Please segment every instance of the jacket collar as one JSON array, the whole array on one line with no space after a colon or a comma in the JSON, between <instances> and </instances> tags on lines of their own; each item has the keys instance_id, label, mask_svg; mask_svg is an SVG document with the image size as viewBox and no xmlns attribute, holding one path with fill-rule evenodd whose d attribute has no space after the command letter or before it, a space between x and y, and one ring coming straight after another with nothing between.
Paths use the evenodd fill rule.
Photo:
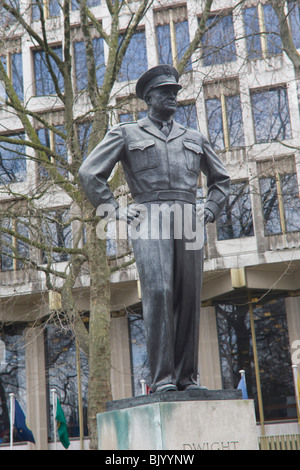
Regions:
<instances>
[{"instance_id":1,"label":"jacket collar","mask_svg":"<svg viewBox=\"0 0 300 470\"><path fill-rule=\"evenodd\" d=\"M148 116L145 117L137 121L139 126L145 130L147 132L153 135L154 135L160 139L165 141L169 141L178 137L187 131L186 130L182 125L173 120L173 123L171 131L168 137L165 136L155 125Z\"/></svg>"}]
</instances>

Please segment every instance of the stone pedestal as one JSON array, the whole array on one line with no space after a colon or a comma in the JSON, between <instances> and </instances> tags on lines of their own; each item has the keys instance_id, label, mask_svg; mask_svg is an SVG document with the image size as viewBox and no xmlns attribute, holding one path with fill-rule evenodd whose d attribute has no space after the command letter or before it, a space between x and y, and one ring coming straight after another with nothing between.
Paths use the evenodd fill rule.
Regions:
<instances>
[{"instance_id":1,"label":"stone pedestal","mask_svg":"<svg viewBox=\"0 0 300 470\"><path fill-rule=\"evenodd\" d=\"M107 412L97 415L98 435L98 450L184 450L188 451L203 450L258 450L258 442L253 400L242 400L239 391L199 391L158 393L151 395L116 401L107 403Z\"/></svg>"}]
</instances>

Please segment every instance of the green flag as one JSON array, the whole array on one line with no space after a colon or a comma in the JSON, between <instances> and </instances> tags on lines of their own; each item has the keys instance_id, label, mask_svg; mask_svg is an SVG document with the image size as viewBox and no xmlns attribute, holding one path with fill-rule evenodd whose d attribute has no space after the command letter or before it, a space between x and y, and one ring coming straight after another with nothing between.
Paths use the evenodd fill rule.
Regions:
<instances>
[{"instance_id":1,"label":"green flag","mask_svg":"<svg viewBox=\"0 0 300 470\"><path fill-rule=\"evenodd\" d=\"M59 438L62 444L66 449L68 448L70 444L67 430L67 426L65 416L60 404L58 397L57 397L56 418Z\"/></svg>"}]
</instances>

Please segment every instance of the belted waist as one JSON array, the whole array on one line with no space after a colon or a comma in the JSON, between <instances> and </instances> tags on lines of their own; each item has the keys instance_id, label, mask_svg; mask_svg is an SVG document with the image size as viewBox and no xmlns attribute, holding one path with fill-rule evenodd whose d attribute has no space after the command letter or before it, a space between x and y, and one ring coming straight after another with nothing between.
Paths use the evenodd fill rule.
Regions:
<instances>
[{"instance_id":1,"label":"belted waist","mask_svg":"<svg viewBox=\"0 0 300 470\"><path fill-rule=\"evenodd\" d=\"M151 192L147 192L139 194L134 197L134 201L138 204L142 204L148 202L162 201L173 200L177 200L189 203L196 204L196 196L192 192L181 190L161 190L159 191Z\"/></svg>"}]
</instances>

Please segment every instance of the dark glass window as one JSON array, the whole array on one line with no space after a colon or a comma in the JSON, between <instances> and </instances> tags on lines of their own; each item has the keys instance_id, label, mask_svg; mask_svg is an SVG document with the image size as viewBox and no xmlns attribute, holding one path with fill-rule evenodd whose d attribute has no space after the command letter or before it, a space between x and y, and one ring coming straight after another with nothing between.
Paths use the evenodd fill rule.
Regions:
<instances>
[{"instance_id":1,"label":"dark glass window","mask_svg":"<svg viewBox=\"0 0 300 470\"><path fill-rule=\"evenodd\" d=\"M9 394L13 392L15 396L26 416L26 384L25 355L23 329L16 324L11 326L3 328L0 333L0 444L8 444L10 441L10 403ZM14 434L14 442L20 441Z\"/></svg>"},{"instance_id":2,"label":"dark glass window","mask_svg":"<svg viewBox=\"0 0 300 470\"><path fill-rule=\"evenodd\" d=\"M202 42L202 58L204 66L220 64L227 62L236 60L236 53L234 32L232 15L229 14L225 16L218 15L208 18L207 23L208 31L203 35Z\"/></svg>"},{"instance_id":3,"label":"dark glass window","mask_svg":"<svg viewBox=\"0 0 300 470\"><path fill-rule=\"evenodd\" d=\"M3 29L7 28L5 27L10 27L12 24L16 22L16 20L14 16L5 9L1 1L0 6L0 27ZM19 10L19 0L7 0L6 3L10 6L18 10Z\"/></svg>"},{"instance_id":4,"label":"dark glass window","mask_svg":"<svg viewBox=\"0 0 300 470\"><path fill-rule=\"evenodd\" d=\"M142 389L140 381L145 380L147 385L150 386L150 375L148 359L146 347L145 334L143 320L141 315L137 314L132 314L128 316L129 328L129 333L131 356L132 367L133 387L133 396L142 395Z\"/></svg>"},{"instance_id":5,"label":"dark glass window","mask_svg":"<svg viewBox=\"0 0 300 470\"><path fill-rule=\"evenodd\" d=\"M61 92L63 92L64 84L62 75L59 70L57 65L53 58L49 56L50 70L46 59L46 55L45 51L33 51L34 59L35 81L35 87L36 95L38 96L55 95L56 93L55 87L50 71L52 68L53 73L56 78L58 87ZM53 52L62 60L62 46L52 46Z\"/></svg>"},{"instance_id":6,"label":"dark glass window","mask_svg":"<svg viewBox=\"0 0 300 470\"><path fill-rule=\"evenodd\" d=\"M284 299L280 299L254 305L253 310L259 367L265 421L279 420L297 417L295 402L295 393L291 365L291 360ZM247 300L239 305L227 304L220 304L216 307L221 359L221 366L224 388L237 388L240 377L239 370L244 369L246 373L246 382L249 399L254 399L257 413L257 419L259 420L257 397L257 388L255 376L250 317Z\"/></svg>"},{"instance_id":7,"label":"dark glass window","mask_svg":"<svg viewBox=\"0 0 300 470\"><path fill-rule=\"evenodd\" d=\"M255 130L256 138L256 143L288 139L292 137L287 90L285 87L277 87L264 90L254 91L251 94L251 99Z\"/></svg>"},{"instance_id":8,"label":"dark glass window","mask_svg":"<svg viewBox=\"0 0 300 470\"><path fill-rule=\"evenodd\" d=\"M300 231L300 201L296 173L279 175L279 182L275 176L260 178L260 186L261 200L264 218L265 234L270 235L279 234L286 230L286 232ZM282 202L284 214L282 214L283 220L281 220L280 211L280 198L282 198Z\"/></svg>"},{"instance_id":9,"label":"dark glass window","mask_svg":"<svg viewBox=\"0 0 300 470\"><path fill-rule=\"evenodd\" d=\"M27 176L26 173L26 148L23 142L24 140L24 134L20 134L16 135L5 136L11 138L13 142L7 142L1 141L1 135L0 138L0 186L6 184L25 181Z\"/></svg>"},{"instance_id":10,"label":"dark glass window","mask_svg":"<svg viewBox=\"0 0 300 470\"><path fill-rule=\"evenodd\" d=\"M132 37L125 54L122 63L118 76L118 81L136 80L143 73L148 69L147 56L146 42L145 31L137 31ZM119 41L122 42L122 36L121 34Z\"/></svg>"},{"instance_id":11,"label":"dark glass window","mask_svg":"<svg viewBox=\"0 0 300 470\"><path fill-rule=\"evenodd\" d=\"M300 48L300 10L299 5L296 0L291 0L293 1L288 1L288 9L290 25L292 32L292 37L296 48Z\"/></svg>"},{"instance_id":12,"label":"dark glass window","mask_svg":"<svg viewBox=\"0 0 300 470\"><path fill-rule=\"evenodd\" d=\"M55 389L58 395L61 406L65 415L67 424L69 437L79 437L78 389L76 357L76 343L73 334L65 324L63 330L60 325L49 324L46 329L45 338L46 336L46 361L47 379L49 398L49 403L52 404L51 389ZM79 357L80 361L81 384L84 425L84 435L88 436L87 421L87 402L88 380L88 362L86 356L81 352ZM53 415L50 414L48 421L50 427L49 432L49 439L54 440L53 427ZM52 405L49 412L52 412Z\"/></svg>"},{"instance_id":13,"label":"dark glass window","mask_svg":"<svg viewBox=\"0 0 300 470\"><path fill-rule=\"evenodd\" d=\"M217 226L218 240L224 240L252 236L254 235L251 202L248 182L246 181L231 184L231 192L226 204L217 221Z\"/></svg>"},{"instance_id":14,"label":"dark glass window","mask_svg":"<svg viewBox=\"0 0 300 470\"><path fill-rule=\"evenodd\" d=\"M88 78L86 56L86 51L84 41L74 42L75 59L76 81L77 90L80 91L87 89L87 83ZM94 56L96 71L96 77L98 86L101 87L103 83L105 68L104 50L102 38L94 38L93 41Z\"/></svg>"},{"instance_id":15,"label":"dark glass window","mask_svg":"<svg viewBox=\"0 0 300 470\"><path fill-rule=\"evenodd\" d=\"M11 70L9 79L11 79L13 87L19 99L23 101L24 97L23 86L23 70L22 53L12 53L14 54L9 54L8 59L10 63L9 67ZM1 88L0 95L0 100L4 102L7 101L7 95L4 88L4 83ZM6 73L8 69L7 64L7 57L1 56L0 59L6 71Z\"/></svg>"},{"instance_id":16,"label":"dark glass window","mask_svg":"<svg viewBox=\"0 0 300 470\"><path fill-rule=\"evenodd\" d=\"M67 152L66 143L62 136L54 132L52 133L53 143L52 145L51 142L50 133L49 129L43 128L37 130L37 133L40 140L41 144L50 149L53 144L53 149L56 153L57 157L55 161L49 157L49 162L52 161L52 163L62 176L67 176ZM46 168L41 164L39 166L39 174L40 178L48 178L49 176ZM60 125L55 127L61 132L65 132L64 126Z\"/></svg>"},{"instance_id":17,"label":"dark glass window","mask_svg":"<svg viewBox=\"0 0 300 470\"><path fill-rule=\"evenodd\" d=\"M179 105L174 116L174 120L182 125L186 127L189 127L194 129L198 129L198 123L197 116L196 107L194 103L183 105L179 104Z\"/></svg>"},{"instance_id":18,"label":"dark glass window","mask_svg":"<svg viewBox=\"0 0 300 470\"><path fill-rule=\"evenodd\" d=\"M101 0L87 0L87 6L90 8L97 6L99 6L101 4ZM72 7L72 11L73 10L79 9L79 0L71 0Z\"/></svg>"},{"instance_id":19,"label":"dark glass window","mask_svg":"<svg viewBox=\"0 0 300 470\"><path fill-rule=\"evenodd\" d=\"M42 251L43 263L47 263L50 257L53 262L66 261L69 259L69 255L66 249L71 247L72 243L72 237L71 226L68 220L69 218L69 209L59 209L42 213L42 227L41 242L45 245L45 249ZM60 249L55 252L52 247Z\"/></svg>"},{"instance_id":20,"label":"dark glass window","mask_svg":"<svg viewBox=\"0 0 300 470\"><path fill-rule=\"evenodd\" d=\"M156 26L156 34L158 54L160 64L173 64L173 60L171 40L170 24L164 24ZM174 23L175 32L175 36L174 41L176 44L176 58L179 62L184 54L190 43L189 34L189 30L188 21L187 20L183 21L179 21ZM191 70L191 62L188 63L187 70Z\"/></svg>"},{"instance_id":21,"label":"dark glass window","mask_svg":"<svg viewBox=\"0 0 300 470\"><path fill-rule=\"evenodd\" d=\"M205 100L209 135L211 144L215 150L223 150L225 147L225 133L227 133L227 139L231 148L245 146L241 104L239 95L229 95L224 97L226 103L222 105L221 98L210 98ZM225 118L227 122L223 122Z\"/></svg>"},{"instance_id":22,"label":"dark glass window","mask_svg":"<svg viewBox=\"0 0 300 470\"><path fill-rule=\"evenodd\" d=\"M261 11L256 7L246 8L243 13L244 17L245 31L246 35L247 51L248 56L250 59L261 58L263 54L261 39L266 37L266 52L270 55L280 54L282 51L282 45L280 35L280 29L277 16L274 10L270 4L264 4ZM263 32L265 36L262 36Z\"/></svg>"},{"instance_id":23,"label":"dark glass window","mask_svg":"<svg viewBox=\"0 0 300 470\"><path fill-rule=\"evenodd\" d=\"M32 2L31 1L32 15L32 20L35 21L39 20L41 16L40 13L40 8L47 8L47 16L50 18L55 17L60 15L61 9L60 3L59 0L46 0L46 2L41 0L36 0Z\"/></svg>"},{"instance_id":24,"label":"dark glass window","mask_svg":"<svg viewBox=\"0 0 300 470\"><path fill-rule=\"evenodd\" d=\"M29 257L30 252L28 245L24 241L20 240L16 237L13 237L10 233L6 233L7 230L12 231L24 237L29 238L28 219L27 221L24 217L14 221L8 218L3 218L0 222L0 271L8 271L14 269L14 254L20 257L15 262L16 269L21 269L24 267L24 263Z\"/></svg>"}]
</instances>

